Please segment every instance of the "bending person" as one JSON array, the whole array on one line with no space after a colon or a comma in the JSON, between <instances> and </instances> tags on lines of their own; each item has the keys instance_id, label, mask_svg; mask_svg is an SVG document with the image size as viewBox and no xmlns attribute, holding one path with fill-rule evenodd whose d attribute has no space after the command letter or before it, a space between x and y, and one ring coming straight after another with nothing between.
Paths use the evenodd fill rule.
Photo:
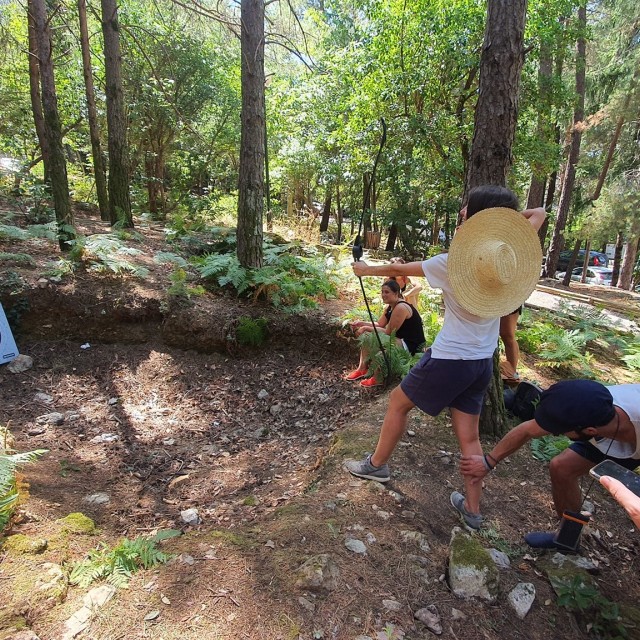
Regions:
<instances>
[{"instance_id":1,"label":"bending person","mask_svg":"<svg viewBox=\"0 0 640 640\"><path fill-rule=\"evenodd\" d=\"M516 196L506 188L492 185L474 188L470 193L466 213L467 220L484 209L499 207L474 220L457 234L449 254L441 254L423 262L375 266L356 261L352 266L356 276L425 276L431 286L442 289L445 306L444 323L432 346L391 394L375 452L360 461L345 461L345 468L358 477L384 482L390 479L388 460L405 431L408 413L416 406L435 417L446 407L450 409L453 428L464 456L482 455L479 437L479 419L486 390L492 378L493 356L498 341L499 317L522 302L529 293L522 288L533 290L539 273L540 250L537 235L526 226L527 219L536 231L545 219L544 208L522 212L523 220L515 211L518 207ZM465 476L466 497L455 491L451 497L452 504L470 527L479 528L482 522L479 506L481 488Z\"/></svg>"},{"instance_id":2,"label":"bending person","mask_svg":"<svg viewBox=\"0 0 640 640\"><path fill-rule=\"evenodd\" d=\"M519 356L520 352L518 343L516 337L516 330L518 319L522 311L522 306L507 315L500 317L500 323L499 334L504 346L506 359L513 371L509 371L512 380L518 380L519 376L517 372L517 368L519 361Z\"/></svg>"},{"instance_id":3,"label":"bending person","mask_svg":"<svg viewBox=\"0 0 640 640\"><path fill-rule=\"evenodd\" d=\"M559 519L565 511L579 512L583 501L579 481L592 467L606 459L611 459L629 470L640 466L640 384L629 384L606 387L598 382L587 380L568 380L554 384L542 394L533 419L522 423L510 431L485 455L462 456L461 469L464 476L481 491L482 478L502 460L534 438L564 434L573 441L570 446L552 459L549 466L554 506ZM534 532L524 537L530 546L542 548L555 548L554 532Z\"/></svg>"},{"instance_id":4,"label":"bending person","mask_svg":"<svg viewBox=\"0 0 640 640\"><path fill-rule=\"evenodd\" d=\"M374 329L389 336L395 331L396 343L413 355L424 345L425 340L422 319L414 306L403 300L399 282L390 279L383 284L381 290L382 301L387 305ZM357 369L346 376L347 380L354 381L359 380L367 375L370 358L367 350L363 347L360 352L360 360ZM373 332L374 328L370 322L362 321L357 321L351 324L357 336L360 336L367 332ZM383 383L374 376L361 381L361 386L370 387Z\"/></svg>"},{"instance_id":5,"label":"bending person","mask_svg":"<svg viewBox=\"0 0 640 640\"><path fill-rule=\"evenodd\" d=\"M418 284L414 285L408 276L393 276L389 279L395 280L400 285L400 289L404 299L414 307L418 308L418 298L419 294L422 290L422 286ZM405 264L405 260L400 257L395 257L390 260L390 264Z\"/></svg>"}]
</instances>

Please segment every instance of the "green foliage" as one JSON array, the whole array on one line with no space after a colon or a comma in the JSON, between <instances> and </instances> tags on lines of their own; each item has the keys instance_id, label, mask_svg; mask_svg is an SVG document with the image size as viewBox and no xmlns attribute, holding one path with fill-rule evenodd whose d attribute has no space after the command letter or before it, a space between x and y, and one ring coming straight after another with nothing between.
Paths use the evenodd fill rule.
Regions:
<instances>
[{"instance_id":1,"label":"green foliage","mask_svg":"<svg viewBox=\"0 0 640 640\"><path fill-rule=\"evenodd\" d=\"M557 577L551 577L551 581L558 596L558 605L578 614L587 621L593 635L600 640L623 640L629 637L628 632L621 620L619 606L615 603L610 601L600 593L596 585L587 581L581 575L575 575L570 581L561 579Z\"/></svg>"},{"instance_id":2,"label":"green foliage","mask_svg":"<svg viewBox=\"0 0 640 640\"><path fill-rule=\"evenodd\" d=\"M171 297L189 299L193 296L203 295L205 291L204 287L200 286L191 286L187 284L188 275L185 269L178 267L170 274L169 278L172 284L167 291L167 295Z\"/></svg>"},{"instance_id":3,"label":"green foliage","mask_svg":"<svg viewBox=\"0 0 640 640\"><path fill-rule=\"evenodd\" d=\"M395 332L390 335L379 332L380 340L386 354L386 359L380 349L380 345L374 332L365 332L358 338L361 348L365 349L369 357L369 374L376 377L403 378L420 358L423 352L418 352L413 356L401 346L396 343Z\"/></svg>"},{"instance_id":4,"label":"green foliage","mask_svg":"<svg viewBox=\"0 0 640 640\"><path fill-rule=\"evenodd\" d=\"M547 462L567 448L571 441L565 436L557 436L549 435L533 439L530 443L532 454L535 459Z\"/></svg>"},{"instance_id":5,"label":"green foliage","mask_svg":"<svg viewBox=\"0 0 640 640\"><path fill-rule=\"evenodd\" d=\"M9 521L20 497L20 493L16 477L16 470L20 467L36 460L41 456L48 452L47 450L36 450L28 452L18 453L12 453L8 443L9 433L3 426L0 430L0 437L3 439L0 442L0 533Z\"/></svg>"},{"instance_id":6,"label":"green foliage","mask_svg":"<svg viewBox=\"0 0 640 640\"><path fill-rule=\"evenodd\" d=\"M70 576L70 583L85 587L97 580L105 579L110 584L118 588L126 588L130 577L141 568L147 569L166 562L172 557L158 549L157 544L163 540L180 535L180 531L168 529L159 531L153 538L138 537L133 540L124 539L114 548L110 550L105 544L89 552L89 557L75 564L72 569Z\"/></svg>"},{"instance_id":7,"label":"green foliage","mask_svg":"<svg viewBox=\"0 0 640 640\"><path fill-rule=\"evenodd\" d=\"M236 330L236 339L239 344L245 346L257 347L262 346L268 337L268 324L266 319L261 317L256 319L244 316L240 318Z\"/></svg>"},{"instance_id":8,"label":"green foliage","mask_svg":"<svg viewBox=\"0 0 640 640\"><path fill-rule=\"evenodd\" d=\"M82 238L77 238L72 241L72 249L70 253L70 259L86 263L89 270L101 273L110 273L118 275L129 274L138 277L144 277L148 274L148 270L128 262L124 257L128 255L137 255L141 252L137 249L125 246L116 234L96 234Z\"/></svg>"},{"instance_id":9,"label":"green foliage","mask_svg":"<svg viewBox=\"0 0 640 640\"><path fill-rule=\"evenodd\" d=\"M212 254L193 260L202 278L215 280L219 286L231 288L239 295L252 295L254 300L266 299L274 306L290 312L298 312L306 308L315 308L319 297L326 298L335 296L337 291L334 279L328 269L327 260L319 255L298 255L294 252L299 249L293 245L273 245L265 242L264 251L264 266L259 269L246 269L240 265L235 254Z\"/></svg>"},{"instance_id":10,"label":"green foliage","mask_svg":"<svg viewBox=\"0 0 640 640\"><path fill-rule=\"evenodd\" d=\"M35 262L31 256L27 254L23 253L12 253L0 252L0 263L4 263L20 265L31 266L35 266Z\"/></svg>"},{"instance_id":11,"label":"green foliage","mask_svg":"<svg viewBox=\"0 0 640 640\"><path fill-rule=\"evenodd\" d=\"M155 254L153 259L155 263L160 264L173 264L179 267L186 267L188 263L185 259L178 255L174 253L161 251Z\"/></svg>"},{"instance_id":12,"label":"green foliage","mask_svg":"<svg viewBox=\"0 0 640 640\"><path fill-rule=\"evenodd\" d=\"M636 337L633 341L627 344L624 349L625 354L622 358L628 368L636 371L640 370L640 340Z\"/></svg>"}]
</instances>

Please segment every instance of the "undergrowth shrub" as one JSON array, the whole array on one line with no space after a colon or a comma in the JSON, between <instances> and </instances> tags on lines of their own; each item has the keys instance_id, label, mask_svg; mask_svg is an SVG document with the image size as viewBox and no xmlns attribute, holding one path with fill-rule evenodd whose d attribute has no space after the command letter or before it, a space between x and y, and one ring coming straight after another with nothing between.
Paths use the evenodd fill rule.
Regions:
<instances>
[{"instance_id":1,"label":"undergrowth shrub","mask_svg":"<svg viewBox=\"0 0 640 640\"><path fill-rule=\"evenodd\" d=\"M7 428L0 425L0 534L9 522L20 500L24 498L27 493L27 484L19 481L17 470L24 465L33 462L49 451L42 449L19 453L13 449L13 441Z\"/></svg>"},{"instance_id":2,"label":"undergrowth shrub","mask_svg":"<svg viewBox=\"0 0 640 640\"><path fill-rule=\"evenodd\" d=\"M121 239L115 234L96 234L85 237L79 237L72 241L72 249L69 255L69 259L87 264L89 270L101 273L111 273L117 275L129 274L138 277L143 277L148 274L148 270L144 268L127 261L125 256L132 256L141 253L138 249L128 247L123 244Z\"/></svg>"},{"instance_id":3,"label":"undergrowth shrub","mask_svg":"<svg viewBox=\"0 0 640 640\"><path fill-rule=\"evenodd\" d=\"M103 544L90 552L87 558L75 564L72 569L69 577L70 583L83 587L88 587L94 581L104 579L110 584L118 588L126 587L131 576L141 568L147 569L167 562L172 556L161 551L156 545L161 541L182 534L177 530L161 530L152 538L138 537L133 540L123 539L112 550Z\"/></svg>"},{"instance_id":4,"label":"undergrowth shrub","mask_svg":"<svg viewBox=\"0 0 640 640\"><path fill-rule=\"evenodd\" d=\"M423 353L419 352L413 356L401 346L396 343L395 331L390 335L379 333L381 343L386 355L386 360L380 348L380 344L374 332L365 332L358 339L361 347L367 352L369 359L368 373L379 378L402 378L408 373L412 366L418 362Z\"/></svg>"},{"instance_id":5,"label":"undergrowth shrub","mask_svg":"<svg viewBox=\"0 0 640 640\"><path fill-rule=\"evenodd\" d=\"M238 343L243 346L256 347L262 346L268 338L268 324L266 318L252 318L244 316L239 319L236 329L236 339Z\"/></svg>"},{"instance_id":6,"label":"undergrowth shrub","mask_svg":"<svg viewBox=\"0 0 640 640\"><path fill-rule=\"evenodd\" d=\"M533 457L538 460L548 462L554 457L566 449L570 445L571 441L565 435L558 436L548 435L531 440L530 445Z\"/></svg>"}]
</instances>

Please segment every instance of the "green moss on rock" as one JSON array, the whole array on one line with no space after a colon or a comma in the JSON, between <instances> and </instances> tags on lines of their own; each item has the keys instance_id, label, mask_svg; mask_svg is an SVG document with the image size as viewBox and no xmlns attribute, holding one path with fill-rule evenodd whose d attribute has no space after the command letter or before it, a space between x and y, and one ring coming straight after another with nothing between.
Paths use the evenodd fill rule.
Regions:
<instances>
[{"instance_id":1,"label":"green moss on rock","mask_svg":"<svg viewBox=\"0 0 640 640\"><path fill-rule=\"evenodd\" d=\"M5 539L2 546L4 550L11 554L20 555L34 555L39 554L45 551L48 543L46 539L38 538L31 538L23 534L15 534Z\"/></svg>"},{"instance_id":2,"label":"green moss on rock","mask_svg":"<svg viewBox=\"0 0 640 640\"><path fill-rule=\"evenodd\" d=\"M96 533L96 526L93 520L80 512L74 512L61 519L62 526L62 530L67 533L76 534L86 534L90 535Z\"/></svg>"}]
</instances>

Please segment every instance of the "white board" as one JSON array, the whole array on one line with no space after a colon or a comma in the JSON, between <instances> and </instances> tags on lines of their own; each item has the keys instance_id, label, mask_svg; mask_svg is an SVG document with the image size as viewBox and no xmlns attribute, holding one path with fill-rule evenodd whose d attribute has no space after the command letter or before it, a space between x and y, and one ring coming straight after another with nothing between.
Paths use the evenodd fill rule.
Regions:
<instances>
[{"instance_id":1,"label":"white board","mask_svg":"<svg viewBox=\"0 0 640 640\"><path fill-rule=\"evenodd\" d=\"M0 305L0 365L5 364L16 358L19 354L13 335L10 328L2 305Z\"/></svg>"}]
</instances>

